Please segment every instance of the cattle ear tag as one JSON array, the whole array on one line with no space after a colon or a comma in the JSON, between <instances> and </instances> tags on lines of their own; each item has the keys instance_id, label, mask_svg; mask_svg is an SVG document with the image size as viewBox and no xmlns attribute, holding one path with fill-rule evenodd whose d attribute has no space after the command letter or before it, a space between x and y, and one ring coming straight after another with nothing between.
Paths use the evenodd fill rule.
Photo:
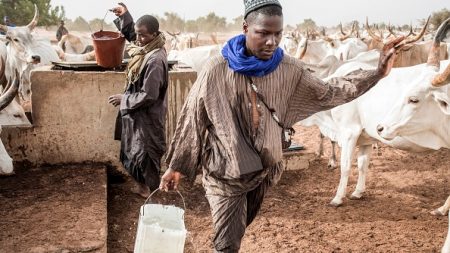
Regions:
<instances>
[{"instance_id":1,"label":"cattle ear tag","mask_svg":"<svg viewBox=\"0 0 450 253\"><path fill-rule=\"evenodd\" d=\"M444 114L448 115L450 116L450 100L447 94L443 92L434 91L433 93L432 91L432 95L434 99Z\"/></svg>"}]
</instances>

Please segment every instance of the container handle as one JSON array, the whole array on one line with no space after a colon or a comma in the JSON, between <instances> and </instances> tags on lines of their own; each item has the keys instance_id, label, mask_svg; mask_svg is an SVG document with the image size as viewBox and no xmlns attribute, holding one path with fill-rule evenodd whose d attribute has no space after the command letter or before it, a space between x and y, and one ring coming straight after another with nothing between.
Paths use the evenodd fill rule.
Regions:
<instances>
[{"instance_id":1,"label":"container handle","mask_svg":"<svg viewBox=\"0 0 450 253\"><path fill-rule=\"evenodd\" d=\"M187 210L185 200L183 196L180 192L181 191L176 190L176 191L181 198L183 203L184 209L185 212ZM151 198L156 192L160 190L158 187L157 189L152 192L148 197L144 203L144 205L148 203L149 200L151 200ZM144 214L144 209L142 210L143 212L143 216Z\"/></svg>"}]
</instances>

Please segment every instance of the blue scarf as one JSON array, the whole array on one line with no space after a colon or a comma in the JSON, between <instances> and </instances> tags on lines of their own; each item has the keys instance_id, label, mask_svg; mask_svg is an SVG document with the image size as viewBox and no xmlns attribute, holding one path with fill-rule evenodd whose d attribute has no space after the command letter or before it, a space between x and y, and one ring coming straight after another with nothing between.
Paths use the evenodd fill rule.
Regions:
<instances>
[{"instance_id":1,"label":"blue scarf","mask_svg":"<svg viewBox=\"0 0 450 253\"><path fill-rule=\"evenodd\" d=\"M244 75L260 77L268 74L274 71L282 60L284 55L282 49L278 47L272 56L269 60L261 60L254 56L247 56L245 53L245 35L241 34L230 39L226 44L222 50L222 55L228 62L229 67L235 71Z\"/></svg>"}]
</instances>

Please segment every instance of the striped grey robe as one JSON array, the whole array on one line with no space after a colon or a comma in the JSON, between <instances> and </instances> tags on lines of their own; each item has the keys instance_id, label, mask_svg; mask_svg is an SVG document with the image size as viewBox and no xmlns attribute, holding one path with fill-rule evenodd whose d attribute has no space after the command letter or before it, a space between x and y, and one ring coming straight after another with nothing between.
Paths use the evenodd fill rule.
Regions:
<instances>
[{"instance_id":1,"label":"striped grey robe","mask_svg":"<svg viewBox=\"0 0 450 253\"><path fill-rule=\"evenodd\" d=\"M283 169L281 139L281 129L274 120L265 106L259 100L256 106L260 115L257 130L252 129L252 104L250 100L251 89L245 76L235 72L229 68L226 60L220 55L208 61L191 90L180 114L174 136L168 151L166 161L169 167L191 178L195 176L198 167L203 167L203 182L211 208L216 232L214 243L217 252L235 252L239 247L246 225L250 224L259 209L268 186L275 184L280 177ZM252 77L253 81L265 98L267 104L275 109L284 126L291 126L317 112L329 109L355 99L371 88L381 77L374 71L356 71L344 77L331 80L328 84L313 76L302 65L300 61L286 54L277 69L268 75L261 77Z\"/></svg>"}]
</instances>

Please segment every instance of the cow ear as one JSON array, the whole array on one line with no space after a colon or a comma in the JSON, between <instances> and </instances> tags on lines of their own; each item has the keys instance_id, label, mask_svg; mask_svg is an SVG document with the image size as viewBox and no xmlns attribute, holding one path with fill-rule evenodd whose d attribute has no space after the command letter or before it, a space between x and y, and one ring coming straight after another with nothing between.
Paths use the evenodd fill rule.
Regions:
<instances>
[{"instance_id":1,"label":"cow ear","mask_svg":"<svg viewBox=\"0 0 450 253\"><path fill-rule=\"evenodd\" d=\"M432 93L434 100L435 100L442 111L443 113L450 116L450 100L447 93L436 91Z\"/></svg>"}]
</instances>

